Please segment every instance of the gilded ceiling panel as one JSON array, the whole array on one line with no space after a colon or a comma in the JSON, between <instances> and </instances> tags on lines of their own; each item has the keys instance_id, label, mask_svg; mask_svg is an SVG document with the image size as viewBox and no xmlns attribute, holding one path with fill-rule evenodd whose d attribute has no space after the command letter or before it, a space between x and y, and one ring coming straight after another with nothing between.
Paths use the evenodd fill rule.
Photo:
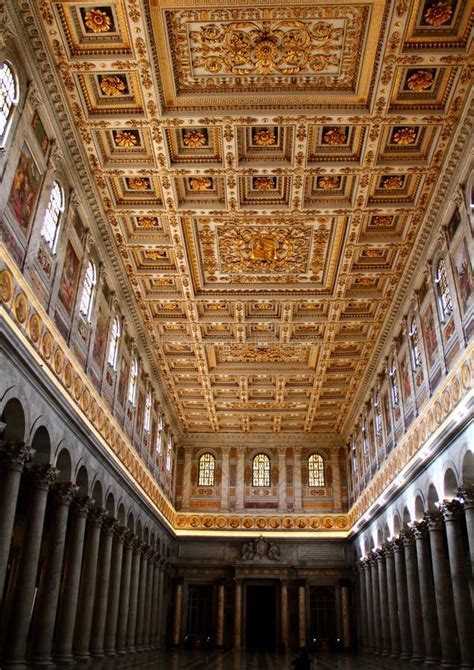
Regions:
<instances>
[{"instance_id":1,"label":"gilded ceiling panel","mask_svg":"<svg viewBox=\"0 0 474 670\"><path fill-rule=\"evenodd\" d=\"M125 281L129 281L149 334L149 346L182 430L189 433L250 432L340 434L365 386L370 365L381 351L399 285L414 266L413 252L464 109L470 88L472 3L455 0L366 0L325 2L242 0L198 2L190 0L35 0L49 45L108 224Z\"/></svg>"}]
</instances>

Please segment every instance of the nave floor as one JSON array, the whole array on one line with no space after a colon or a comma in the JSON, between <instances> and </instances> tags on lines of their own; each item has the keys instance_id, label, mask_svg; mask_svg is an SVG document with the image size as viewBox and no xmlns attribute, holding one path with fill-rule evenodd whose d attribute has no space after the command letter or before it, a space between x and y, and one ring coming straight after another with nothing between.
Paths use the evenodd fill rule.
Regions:
<instances>
[{"instance_id":1,"label":"nave floor","mask_svg":"<svg viewBox=\"0 0 474 670\"><path fill-rule=\"evenodd\" d=\"M179 651L167 651L137 654L132 656L106 659L76 666L79 670L81 667L88 670L126 670L130 669L139 670L294 670L292 662L297 655L290 653L285 655L268 652L220 651L205 652ZM404 670L413 669L413 665L372 655L358 654L320 654L312 654L313 661L312 670L325 670L329 669L348 670Z\"/></svg>"}]
</instances>

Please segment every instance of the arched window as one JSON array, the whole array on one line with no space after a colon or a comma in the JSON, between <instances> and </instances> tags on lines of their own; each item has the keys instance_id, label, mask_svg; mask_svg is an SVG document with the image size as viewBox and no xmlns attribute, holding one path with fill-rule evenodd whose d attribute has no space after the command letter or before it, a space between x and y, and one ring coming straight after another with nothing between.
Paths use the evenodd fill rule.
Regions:
<instances>
[{"instance_id":1,"label":"arched window","mask_svg":"<svg viewBox=\"0 0 474 670\"><path fill-rule=\"evenodd\" d=\"M116 316L113 321L112 325L108 356L108 363L115 371L117 361L119 342L121 332L120 325L120 319Z\"/></svg>"},{"instance_id":2,"label":"arched window","mask_svg":"<svg viewBox=\"0 0 474 670\"><path fill-rule=\"evenodd\" d=\"M352 452L353 466L353 470L354 474L357 474L358 470L358 464L357 451L356 442L354 438L353 437L352 446Z\"/></svg>"},{"instance_id":3,"label":"arched window","mask_svg":"<svg viewBox=\"0 0 474 670\"><path fill-rule=\"evenodd\" d=\"M445 263L443 259L440 259L438 263L436 275L436 280L438 291L439 305L440 305L442 320L446 321L453 312L453 308L451 296L448 283Z\"/></svg>"},{"instance_id":4,"label":"arched window","mask_svg":"<svg viewBox=\"0 0 474 670\"><path fill-rule=\"evenodd\" d=\"M64 200L63 191L58 181L54 181L52 187L50 196L44 217L41 231L41 235L44 239L46 243L50 248L54 253L58 237L59 223L61 214L64 208Z\"/></svg>"},{"instance_id":5,"label":"arched window","mask_svg":"<svg viewBox=\"0 0 474 670\"><path fill-rule=\"evenodd\" d=\"M89 322L91 319L94 288L97 281L97 275L96 268L93 262L89 261L85 276L80 306L80 313L84 315Z\"/></svg>"},{"instance_id":6,"label":"arched window","mask_svg":"<svg viewBox=\"0 0 474 670\"><path fill-rule=\"evenodd\" d=\"M392 404L395 408L399 403L399 393L397 377L397 372L394 361L392 362L389 373Z\"/></svg>"},{"instance_id":7,"label":"arched window","mask_svg":"<svg viewBox=\"0 0 474 670\"><path fill-rule=\"evenodd\" d=\"M205 453L200 457L199 462L198 486L214 486L215 482L215 459L213 455L209 453Z\"/></svg>"},{"instance_id":8,"label":"arched window","mask_svg":"<svg viewBox=\"0 0 474 670\"><path fill-rule=\"evenodd\" d=\"M419 345L418 329L415 317L411 318L409 334L411 354L413 369L416 370L421 364L421 355Z\"/></svg>"},{"instance_id":9,"label":"arched window","mask_svg":"<svg viewBox=\"0 0 474 670\"><path fill-rule=\"evenodd\" d=\"M0 139L4 137L5 130L12 116L14 105L16 104L18 95L14 72L7 62L2 62L0 65Z\"/></svg>"},{"instance_id":10,"label":"arched window","mask_svg":"<svg viewBox=\"0 0 474 670\"><path fill-rule=\"evenodd\" d=\"M363 453L365 457L368 453L369 447L367 429L366 421L365 416L362 420L362 427L363 449Z\"/></svg>"},{"instance_id":11,"label":"arched window","mask_svg":"<svg viewBox=\"0 0 474 670\"><path fill-rule=\"evenodd\" d=\"M138 363L135 357L132 362L129 381L128 394L128 401L133 405L135 404L137 387L138 379Z\"/></svg>"},{"instance_id":12,"label":"arched window","mask_svg":"<svg viewBox=\"0 0 474 670\"><path fill-rule=\"evenodd\" d=\"M145 405L144 424L144 428L145 432L149 433L151 428L151 420L152 398L152 394L149 390L146 397Z\"/></svg>"},{"instance_id":13,"label":"arched window","mask_svg":"<svg viewBox=\"0 0 474 670\"><path fill-rule=\"evenodd\" d=\"M308 459L308 487L325 487L325 476L324 461L322 457L318 454L311 454Z\"/></svg>"},{"instance_id":14,"label":"arched window","mask_svg":"<svg viewBox=\"0 0 474 670\"><path fill-rule=\"evenodd\" d=\"M163 443L163 435L162 430L159 426L159 424L158 423L158 427L156 439L155 449L158 456L161 456Z\"/></svg>"},{"instance_id":15,"label":"arched window","mask_svg":"<svg viewBox=\"0 0 474 670\"><path fill-rule=\"evenodd\" d=\"M260 453L253 458L252 469L252 486L257 487L266 487L270 486L271 480L270 459L266 454Z\"/></svg>"},{"instance_id":16,"label":"arched window","mask_svg":"<svg viewBox=\"0 0 474 670\"><path fill-rule=\"evenodd\" d=\"M166 471L171 474L172 466L172 458L173 442L171 436L169 439L167 452L166 459Z\"/></svg>"},{"instance_id":17,"label":"arched window","mask_svg":"<svg viewBox=\"0 0 474 670\"><path fill-rule=\"evenodd\" d=\"M382 417L380 397L377 390L374 397L375 419L375 429L377 435L381 435L383 426L382 421Z\"/></svg>"}]
</instances>

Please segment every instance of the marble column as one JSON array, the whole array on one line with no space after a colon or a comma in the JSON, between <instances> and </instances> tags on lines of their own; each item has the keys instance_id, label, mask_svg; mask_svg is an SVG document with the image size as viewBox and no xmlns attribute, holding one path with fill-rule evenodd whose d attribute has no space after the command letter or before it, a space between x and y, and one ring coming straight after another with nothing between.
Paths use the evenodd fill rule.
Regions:
<instances>
[{"instance_id":1,"label":"marble column","mask_svg":"<svg viewBox=\"0 0 474 670\"><path fill-rule=\"evenodd\" d=\"M387 585L387 591L391 649L391 656L397 659L400 655L400 631L398 613L398 605L396 585L395 567L392 542L388 542L382 546L385 554Z\"/></svg>"},{"instance_id":2,"label":"marble column","mask_svg":"<svg viewBox=\"0 0 474 670\"><path fill-rule=\"evenodd\" d=\"M473 643L474 625L469 585L469 580L461 531L461 516L463 512L463 506L459 500L454 499L450 501L446 500L439 506L444 518L446 532L452 588L454 600L454 608L457 626L459 644L461 660L460 667L472 669L474 665Z\"/></svg>"},{"instance_id":3,"label":"marble column","mask_svg":"<svg viewBox=\"0 0 474 670\"><path fill-rule=\"evenodd\" d=\"M22 442L17 443L0 441L0 462L2 466L0 494L0 604L3 599L3 592L13 529L21 476L24 466L31 458L31 450L29 446Z\"/></svg>"},{"instance_id":4,"label":"marble column","mask_svg":"<svg viewBox=\"0 0 474 670\"><path fill-rule=\"evenodd\" d=\"M225 586L224 582L218 582L217 613L216 640L216 646L220 648L224 647L224 616L225 594Z\"/></svg>"},{"instance_id":5,"label":"marble column","mask_svg":"<svg viewBox=\"0 0 474 670\"><path fill-rule=\"evenodd\" d=\"M344 649L349 649L351 645L350 626L350 612L349 593L349 589L347 585L341 585L341 598L342 620L342 627L343 645Z\"/></svg>"},{"instance_id":6,"label":"marble column","mask_svg":"<svg viewBox=\"0 0 474 670\"><path fill-rule=\"evenodd\" d=\"M278 505L279 509L286 510L287 508L287 483L286 460L286 448L281 448L278 453Z\"/></svg>"},{"instance_id":7,"label":"marble column","mask_svg":"<svg viewBox=\"0 0 474 670\"><path fill-rule=\"evenodd\" d=\"M400 538L396 538L393 542L395 573L398 608L398 617L400 633L400 645L401 651L400 658L405 661L411 657L411 629L408 614L408 599L406 569L404 555L404 547L403 542Z\"/></svg>"},{"instance_id":8,"label":"marble column","mask_svg":"<svg viewBox=\"0 0 474 670\"><path fill-rule=\"evenodd\" d=\"M242 584L241 580L237 579L235 581L235 593L234 616L234 649L241 649L242 643L241 626L242 628Z\"/></svg>"},{"instance_id":9,"label":"marble column","mask_svg":"<svg viewBox=\"0 0 474 670\"><path fill-rule=\"evenodd\" d=\"M157 644L157 632L158 616L159 612L158 609L160 605L159 600L160 565L160 559L157 551L155 554L155 559L153 565L153 584L152 599L151 618L150 643L152 648L156 648Z\"/></svg>"},{"instance_id":10,"label":"marble column","mask_svg":"<svg viewBox=\"0 0 474 670\"><path fill-rule=\"evenodd\" d=\"M442 512L436 511L424 515L428 525L433 571L436 605L439 627L441 647L441 667L457 667L458 653L456 624L447 553L444 537L444 525Z\"/></svg>"},{"instance_id":11,"label":"marble column","mask_svg":"<svg viewBox=\"0 0 474 670\"><path fill-rule=\"evenodd\" d=\"M127 531L125 527L118 525L114 527L114 538L113 542L111 562L110 585L108 595L107 610L104 637L104 653L108 656L116 656L116 651L117 629L119 609L119 601L121 593L121 581L123 562L123 552L125 535Z\"/></svg>"},{"instance_id":12,"label":"marble column","mask_svg":"<svg viewBox=\"0 0 474 670\"><path fill-rule=\"evenodd\" d=\"M301 649L306 647L306 586L305 582L301 581L298 585L298 600L299 640L299 648Z\"/></svg>"},{"instance_id":13,"label":"marble column","mask_svg":"<svg viewBox=\"0 0 474 670\"><path fill-rule=\"evenodd\" d=\"M101 527L106 517L106 511L98 507L93 507L89 514L80 585L73 646L73 655L78 660L89 660L90 656L89 651L96 580Z\"/></svg>"},{"instance_id":14,"label":"marble column","mask_svg":"<svg viewBox=\"0 0 474 670\"><path fill-rule=\"evenodd\" d=\"M302 490L301 467L301 449L296 447L293 449L294 457L293 481L294 501L294 507L295 511L301 510L302 506Z\"/></svg>"},{"instance_id":15,"label":"marble column","mask_svg":"<svg viewBox=\"0 0 474 670\"><path fill-rule=\"evenodd\" d=\"M226 511L229 507L229 483L230 461L230 447L225 446L221 448L222 458L222 466L221 489L221 509Z\"/></svg>"},{"instance_id":16,"label":"marble column","mask_svg":"<svg viewBox=\"0 0 474 670\"><path fill-rule=\"evenodd\" d=\"M182 579L176 580L175 591L175 605L174 610L173 633L173 642L174 646L179 646L181 641L182 615L183 586Z\"/></svg>"},{"instance_id":17,"label":"marble column","mask_svg":"<svg viewBox=\"0 0 474 670\"><path fill-rule=\"evenodd\" d=\"M46 560L37 595L35 615L30 654L31 661L35 664L49 665L51 661L51 653L61 578L68 517L70 504L79 489L72 482L58 483L52 485L51 489L54 499L54 506L52 516L50 532L47 541L48 550Z\"/></svg>"},{"instance_id":18,"label":"marble column","mask_svg":"<svg viewBox=\"0 0 474 670\"><path fill-rule=\"evenodd\" d=\"M387 577L386 570L385 553L383 549L378 549L375 551L376 557L378 582L378 586L380 598L380 614L381 620L382 654L388 657L391 653L391 649L390 626L389 621L388 600Z\"/></svg>"},{"instance_id":19,"label":"marble column","mask_svg":"<svg viewBox=\"0 0 474 670\"><path fill-rule=\"evenodd\" d=\"M466 527L469 546L470 563L471 573L470 583L471 599L474 604L474 484L468 484L457 489L457 494L459 498L463 503L464 507Z\"/></svg>"},{"instance_id":20,"label":"marble column","mask_svg":"<svg viewBox=\"0 0 474 670\"><path fill-rule=\"evenodd\" d=\"M288 585L287 580L283 579L280 583L281 593L281 644L283 651L287 652L289 648L288 631Z\"/></svg>"},{"instance_id":21,"label":"marble column","mask_svg":"<svg viewBox=\"0 0 474 670\"><path fill-rule=\"evenodd\" d=\"M122 564L122 572L120 582L120 588L119 609L116 634L116 649L117 653L122 655L126 653L126 642L130 595L131 572L132 562L132 556L134 544L134 534L129 530L125 532L124 543L124 548Z\"/></svg>"},{"instance_id":22,"label":"marble column","mask_svg":"<svg viewBox=\"0 0 474 670\"><path fill-rule=\"evenodd\" d=\"M356 623L357 621L359 640L359 648L365 651L368 647L367 613L366 602L365 571L361 560L355 564L355 573L357 576L357 585L358 609Z\"/></svg>"},{"instance_id":23,"label":"marble column","mask_svg":"<svg viewBox=\"0 0 474 670\"><path fill-rule=\"evenodd\" d=\"M243 510L244 508L245 475L245 450L242 446L242 448L237 449L237 456L236 479L236 506L237 510Z\"/></svg>"},{"instance_id":24,"label":"marble column","mask_svg":"<svg viewBox=\"0 0 474 670\"><path fill-rule=\"evenodd\" d=\"M424 664L438 667L441 653L439 639L439 633L436 609L431 562L427 522L423 520L414 522L411 525L415 536L420 592L420 596L425 646L425 655Z\"/></svg>"},{"instance_id":25,"label":"marble column","mask_svg":"<svg viewBox=\"0 0 474 670\"><path fill-rule=\"evenodd\" d=\"M363 596L366 600L367 624L367 649L369 652L373 652L375 648L374 637L373 609L372 590L372 584L370 574L370 563L367 557L365 557L362 562L364 573L365 592L364 592Z\"/></svg>"},{"instance_id":26,"label":"marble column","mask_svg":"<svg viewBox=\"0 0 474 670\"><path fill-rule=\"evenodd\" d=\"M144 617L145 613L146 591L148 568L148 560L147 556L150 548L147 544L143 546L140 563L139 587L138 591L137 610L136 637L136 651L143 651L144 647Z\"/></svg>"},{"instance_id":27,"label":"marble column","mask_svg":"<svg viewBox=\"0 0 474 670\"><path fill-rule=\"evenodd\" d=\"M182 505L183 509L188 509L190 505L190 499L192 487L192 451L189 449L185 449L184 452L183 481L182 479Z\"/></svg>"},{"instance_id":28,"label":"marble column","mask_svg":"<svg viewBox=\"0 0 474 670\"><path fill-rule=\"evenodd\" d=\"M167 572L170 564L162 557L159 562L159 575L158 606L156 627L155 632L156 644L159 649L163 648L164 644L164 636L166 628L166 621L168 602L169 576Z\"/></svg>"},{"instance_id":29,"label":"marble column","mask_svg":"<svg viewBox=\"0 0 474 670\"><path fill-rule=\"evenodd\" d=\"M422 632L423 626L419 582L416 549L414 533L410 530L404 530L400 534L404 547L404 555L407 581L408 607L412 645L412 655L411 660L414 662L421 662L425 656L425 649Z\"/></svg>"},{"instance_id":30,"label":"marble column","mask_svg":"<svg viewBox=\"0 0 474 670\"><path fill-rule=\"evenodd\" d=\"M133 548L131 571L130 584L129 606L127 622L126 649L128 653L135 653L136 636L137 610L139 582L142 543L138 540L135 540Z\"/></svg>"},{"instance_id":31,"label":"marble column","mask_svg":"<svg viewBox=\"0 0 474 670\"><path fill-rule=\"evenodd\" d=\"M106 518L103 523L101 534L98 566L95 599L94 598L93 621L90 642L90 653L92 657L100 658L104 656L104 641L110 578L112 546L114 531L117 525L117 521L112 518Z\"/></svg>"},{"instance_id":32,"label":"marble column","mask_svg":"<svg viewBox=\"0 0 474 670\"><path fill-rule=\"evenodd\" d=\"M151 646L151 629L152 619L151 615L152 609L152 602L154 579L154 569L156 552L152 549L150 549L147 554L147 560L148 564L145 602L144 629L143 643L144 649L149 649Z\"/></svg>"},{"instance_id":33,"label":"marble column","mask_svg":"<svg viewBox=\"0 0 474 670\"><path fill-rule=\"evenodd\" d=\"M74 630L79 590L86 522L87 517L95 502L88 495L74 499L71 506L72 521L65 564L62 587L60 596L53 649L53 659L60 664L67 664L73 662L72 650Z\"/></svg>"},{"instance_id":34,"label":"marble column","mask_svg":"<svg viewBox=\"0 0 474 670\"><path fill-rule=\"evenodd\" d=\"M369 555L370 575L372 590L372 604L373 616L374 638L374 649L375 653L382 653L382 628L381 621L380 598L379 586L377 568L377 560L375 552L372 551Z\"/></svg>"},{"instance_id":35,"label":"marble column","mask_svg":"<svg viewBox=\"0 0 474 670\"><path fill-rule=\"evenodd\" d=\"M45 510L49 488L56 476L56 469L50 465L33 464L29 469L30 488L28 506L21 551L19 562L18 577L14 590L11 609L5 637L8 642L4 651L3 667L24 664L25 658L26 646L35 594L38 564L43 532Z\"/></svg>"}]
</instances>

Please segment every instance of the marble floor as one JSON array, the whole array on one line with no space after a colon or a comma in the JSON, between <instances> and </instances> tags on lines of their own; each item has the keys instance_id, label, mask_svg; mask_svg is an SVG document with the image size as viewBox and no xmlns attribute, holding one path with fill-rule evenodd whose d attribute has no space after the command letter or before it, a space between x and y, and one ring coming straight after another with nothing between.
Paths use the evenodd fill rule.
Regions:
<instances>
[{"instance_id":1,"label":"marble floor","mask_svg":"<svg viewBox=\"0 0 474 670\"><path fill-rule=\"evenodd\" d=\"M87 664L87 670L125 670L129 669L144 670L281 670L291 670L295 667L291 663L296 657L294 653L282 654L277 654L269 652L205 651L194 652L190 651L169 651L144 653L126 657L96 661ZM358 669L371 670L405 670L412 669L414 665L372 655L356 654L332 654L316 653L312 655L312 670L325 669L354 670Z\"/></svg>"}]
</instances>

